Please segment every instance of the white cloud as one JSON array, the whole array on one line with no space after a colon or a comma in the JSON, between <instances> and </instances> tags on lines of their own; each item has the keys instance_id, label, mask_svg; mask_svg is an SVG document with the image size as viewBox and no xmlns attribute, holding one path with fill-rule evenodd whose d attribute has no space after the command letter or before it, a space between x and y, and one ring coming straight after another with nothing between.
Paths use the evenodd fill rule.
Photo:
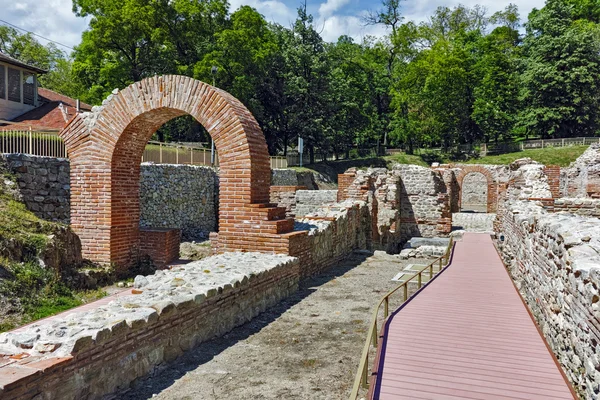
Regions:
<instances>
[{"instance_id":1,"label":"white cloud","mask_svg":"<svg viewBox=\"0 0 600 400\"><path fill-rule=\"evenodd\" d=\"M230 12L233 12L243 5L248 5L254 8L265 17L266 20L270 22L275 22L288 27L296 19L296 10L289 7L283 2L275 0L230 0Z\"/></svg>"},{"instance_id":2,"label":"white cloud","mask_svg":"<svg viewBox=\"0 0 600 400\"><path fill-rule=\"evenodd\" d=\"M319 9L319 13L322 18L325 18L331 15L342 7L350 2L350 0L328 0L324 3L321 3Z\"/></svg>"},{"instance_id":3,"label":"white cloud","mask_svg":"<svg viewBox=\"0 0 600 400\"><path fill-rule=\"evenodd\" d=\"M382 25L365 25L361 18L357 16L331 16L317 23L316 28L322 27L321 35L325 41L334 42L342 35L347 35L353 38L355 41L360 43L364 37L368 35L373 36L383 36L386 32L386 28Z\"/></svg>"},{"instance_id":4,"label":"white cloud","mask_svg":"<svg viewBox=\"0 0 600 400\"><path fill-rule=\"evenodd\" d=\"M81 40L81 34L87 27L88 21L83 18L79 18L74 15L72 11L72 0L46 0L42 2L38 0L0 0L0 11L1 9L0 19L4 20L19 27L36 33L50 39L72 47L78 44ZM58 46L69 54L71 50ZM48 43L45 40L38 38L41 43Z\"/></svg>"},{"instance_id":5,"label":"white cloud","mask_svg":"<svg viewBox=\"0 0 600 400\"><path fill-rule=\"evenodd\" d=\"M0 19L72 47L81 42L81 34L87 27L90 18L78 18L72 12L72 0L0 0ZM321 32L324 39L328 41L336 41L340 35L348 35L359 41L366 35L382 36L386 32L384 26L364 26L360 17L369 9L377 9L380 4L380 0L308 0L309 11L315 13L315 27ZM421 0L402 3L405 19L420 22L427 20L438 6L454 7L460 4L471 7L478 3L488 8L489 14L504 9L511 1L519 6L522 21L526 21L528 13L535 7L542 8L545 0ZM301 5L302 0L230 0L231 12L235 11L242 5L248 5L258 10L269 22L276 22L289 27L296 18L296 8ZM47 43L41 39L41 43Z\"/></svg>"}]
</instances>

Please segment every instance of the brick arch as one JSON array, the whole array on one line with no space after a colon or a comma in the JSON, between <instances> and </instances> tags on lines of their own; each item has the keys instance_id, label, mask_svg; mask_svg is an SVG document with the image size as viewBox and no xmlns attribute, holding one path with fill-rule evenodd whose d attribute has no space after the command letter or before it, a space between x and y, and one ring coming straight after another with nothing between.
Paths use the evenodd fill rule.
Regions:
<instances>
[{"instance_id":1,"label":"brick arch","mask_svg":"<svg viewBox=\"0 0 600 400\"><path fill-rule=\"evenodd\" d=\"M265 138L256 120L242 103L225 91L188 77L170 75L149 78L133 84L121 91L116 91L98 108L89 113L76 116L60 134L65 142L71 162L71 225L82 241L84 256L94 261L126 266L136 257L140 242L139 223L140 212L139 197L140 164L143 151L152 134L167 121L182 115L191 115L203 125L214 139L220 163L219 241L250 227L257 232L273 226L268 219L277 219L280 213L269 206L270 162ZM244 249L239 240L224 240L230 246L218 244L221 251ZM283 228L273 233L283 233Z\"/></svg>"},{"instance_id":2,"label":"brick arch","mask_svg":"<svg viewBox=\"0 0 600 400\"><path fill-rule=\"evenodd\" d=\"M456 174L456 178L459 188L459 209L462 205L463 181L466 176L472 173L480 173L486 177L487 183L487 213L495 213L497 209L497 196L498 184L490 171L483 167L478 165L470 166L453 166L460 171Z\"/></svg>"}]
</instances>

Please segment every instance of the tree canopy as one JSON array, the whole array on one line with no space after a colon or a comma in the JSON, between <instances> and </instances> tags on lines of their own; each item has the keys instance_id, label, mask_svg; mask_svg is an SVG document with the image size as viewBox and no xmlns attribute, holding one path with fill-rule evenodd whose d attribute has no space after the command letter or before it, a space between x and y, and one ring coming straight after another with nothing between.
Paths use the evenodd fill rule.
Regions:
<instances>
[{"instance_id":1,"label":"tree canopy","mask_svg":"<svg viewBox=\"0 0 600 400\"><path fill-rule=\"evenodd\" d=\"M296 20L288 27L270 23L250 5L231 11L227 0L73 0L73 11L79 16L89 18L89 26L72 55L67 56L52 45L42 46L30 35L21 35L12 28L0 27L0 51L51 71L40 84L97 105L115 88L122 88L138 80L158 74L182 74L215 84L239 98L254 114L265 133L271 154L285 154L301 136L312 159L315 151L343 153L355 148L384 144L412 149L431 146L453 149L456 145L507 141L529 137L562 137L598 134L600 123L599 105L600 59L600 6L590 0L548 0L543 8L533 10L523 24L515 4L490 16L483 6L440 7L423 23L404 20L401 0L383 0L379 9L364 17L364 23L385 25L387 33L384 37L365 37L360 43L345 35L332 43L323 40L305 4L299 7ZM190 118L173 121L158 132L161 140L204 140L201 127Z\"/></svg>"}]
</instances>

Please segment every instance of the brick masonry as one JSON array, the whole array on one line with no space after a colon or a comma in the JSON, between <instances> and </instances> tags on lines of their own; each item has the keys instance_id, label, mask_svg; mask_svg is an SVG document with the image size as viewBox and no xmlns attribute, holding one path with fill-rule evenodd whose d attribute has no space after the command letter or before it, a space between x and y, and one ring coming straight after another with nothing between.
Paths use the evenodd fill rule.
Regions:
<instances>
[{"instance_id":1,"label":"brick masonry","mask_svg":"<svg viewBox=\"0 0 600 400\"><path fill-rule=\"evenodd\" d=\"M273 246L257 245L257 238L264 234L275 235L290 232L293 227L293 220L285 220L285 210L271 206L269 189L271 174L269 156L264 136L252 114L236 99L227 92L188 77L169 75L149 78L133 84L121 91L116 91L104 101L102 107L94 107L91 113L83 113L74 118L61 133L71 162L71 226L81 239L84 256L94 261L114 264L123 269L130 265L139 251L139 224L140 216L139 193L140 159L146 144L154 132L167 121L185 114L192 115L208 130L220 155L219 234L212 237L218 252L243 250L272 251Z\"/></svg>"},{"instance_id":2,"label":"brick masonry","mask_svg":"<svg viewBox=\"0 0 600 400\"><path fill-rule=\"evenodd\" d=\"M143 228L140 229L140 250L141 254L149 256L155 266L162 267L179 258L181 235L181 231L178 229Z\"/></svg>"}]
</instances>

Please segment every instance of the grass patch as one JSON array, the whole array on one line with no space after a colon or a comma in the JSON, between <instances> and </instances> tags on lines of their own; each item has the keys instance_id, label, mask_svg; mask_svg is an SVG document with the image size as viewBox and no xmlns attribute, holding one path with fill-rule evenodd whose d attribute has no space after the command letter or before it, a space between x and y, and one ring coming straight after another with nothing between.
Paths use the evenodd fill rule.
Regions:
<instances>
[{"instance_id":1,"label":"grass patch","mask_svg":"<svg viewBox=\"0 0 600 400\"><path fill-rule=\"evenodd\" d=\"M0 280L0 296L4 302L4 307L11 311L0 322L0 331L6 331L39 319L44 318L104 297L108 294L102 290L88 290L76 291L61 282L52 270L46 269L33 262L27 263L11 263L2 265L6 272L10 274L10 278Z\"/></svg>"},{"instance_id":2,"label":"grass patch","mask_svg":"<svg viewBox=\"0 0 600 400\"><path fill-rule=\"evenodd\" d=\"M570 147L550 147L542 149L529 149L518 152L499 155L489 156L473 159L466 162L473 164L509 164L521 158L530 158L545 165L558 165L562 167L569 166L570 163L575 161L590 146L572 146Z\"/></svg>"}]
</instances>

